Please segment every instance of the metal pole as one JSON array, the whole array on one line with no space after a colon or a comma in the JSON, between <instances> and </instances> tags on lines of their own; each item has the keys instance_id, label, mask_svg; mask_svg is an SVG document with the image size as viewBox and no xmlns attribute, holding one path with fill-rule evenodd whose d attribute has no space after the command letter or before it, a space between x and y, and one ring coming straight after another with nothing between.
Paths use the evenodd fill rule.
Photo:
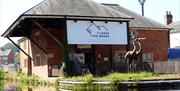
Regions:
<instances>
[{"instance_id":1,"label":"metal pole","mask_svg":"<svg viewBox=\"0 0 180 91\"><path fill-rule=\"evenodd\" d=\"M144 4L142 4L142 16L144 16Z\"/></svg>"},{"instance_id":2,"label":"metal pole","mask_svg":"<svg viewBox=\"0 0 180 91\"><path fill-rule=\"evenodd\" d=\"M146 0L138 0L142 7L142 16L144 16L144 4Z\"/></svg>"}]
</instances>

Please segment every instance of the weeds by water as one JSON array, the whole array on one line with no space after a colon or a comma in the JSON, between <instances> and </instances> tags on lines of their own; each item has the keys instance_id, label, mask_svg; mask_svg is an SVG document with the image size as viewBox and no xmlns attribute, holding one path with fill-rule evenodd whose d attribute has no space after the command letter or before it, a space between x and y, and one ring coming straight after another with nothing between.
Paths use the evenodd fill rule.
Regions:
<instances>
[{"instance_id":1,"label":"weeds by water","mask_svg":"<svg viewBox=\"0 0 180 91\"><path fill-rule=\"evenodd\" d=\"M48 81L42 80L37 76L34 75L30 76L26 75L28 74L22 73L18 73L14 74L4 74L6 75L5 78L8 84L9 81L14 82L17 84L15 85L22 87L20 88L25 88L29 87L33 88L37 87L36 88L40 86L54 86L55 83L52 83Z\"/></svg>"},{"instance_id":2,"label":"weeds by water","mask_svg":"<svg viewBox=\"0 0 180 91\"><path fill-rule=\"evenodd\" d=\"M111 73L105 76L100 77L96 76L89 75L91 74L81 76L77 76L66 78L63 79L68 80L80 80L85 81L90 79L95 80L112 80L116 79L123 80L134 80L138 79L151 78L157 75L154 74L149 72L132 73L118 73L114 72L116 73Z\"/></svg>"},{"instance_id":3,"label":"weeds by water","mask_svg":"<svg viewBox=\"0 0 180 91\"><path fill-rule=\"evenodd\" d=\"M116 91L117 88L118 90L119 84L120 83L125 80L138 80L146 78L150 78L156 76L155 74L147 72L142 72L138 73L111 73L105 76L99 77L90 75L78 76L66 78L62 78L65 80L82 81L86 83L82 84L76 85L65 86L65 89L72 89L76 91L83 90L81 91L86 90L87 90L87 89L92 91L97 90L104 90L102 89L106 88L106 91ZM98 81L96 80L102 81L100 80L104 81L108 81L111 83L106 85L100 84L102 85L92 83L95 81Z\"/></svg>"}]
</instances>

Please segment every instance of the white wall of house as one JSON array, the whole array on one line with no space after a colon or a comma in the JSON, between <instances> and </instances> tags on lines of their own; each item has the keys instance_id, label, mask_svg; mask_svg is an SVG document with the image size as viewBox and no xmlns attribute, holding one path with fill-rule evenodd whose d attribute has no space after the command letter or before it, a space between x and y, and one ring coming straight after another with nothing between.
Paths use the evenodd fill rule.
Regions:
<instances>
[{"instance_id":1,"label":"white wall of house","mask_svg":"<svg viewBox=\"0 0 180 91\"><path fill-rule=\"evenodd\" d=\"M170 48L175 48L179 47L180 49L180 32L176 32L178 33L170 33Z\"/></svg>"}]
</instances>

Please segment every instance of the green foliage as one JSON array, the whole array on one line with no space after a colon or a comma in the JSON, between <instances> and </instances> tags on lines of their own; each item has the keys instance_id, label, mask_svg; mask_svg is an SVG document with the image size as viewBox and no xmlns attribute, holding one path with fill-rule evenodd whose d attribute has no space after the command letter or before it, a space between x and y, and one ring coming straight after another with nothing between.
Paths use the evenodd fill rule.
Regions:
<instances>
[{"instance_id":1,"label":"green foliage","mask_svg":"<svg viewBox=\"0 0 180 91\"><path fill-rule=\"evenodd\" d=\"M14 52L18 50L18 49L14 44L10 43L6 43L2 48L4 49L2 50L12 49L13 51Z\"/></svg>"},{"instance_id":2,"label":"green foliage","mask_svg":"<svg viewBox=\"0 0 180 91\"><path fill-rule=\"evenodd\" d=\"M110 87L113 89L118 89L119 85L121 82L121 80L117 79L115 79L110 82Z\"/></svg>"},{"instance_id":3,"label":"green foliage","mask_svg":"<svg viewBox=\"0 0 180 91\"><path fill-rule=\"evenodd\" d=\"M154 74L149 72L141 72L139 73L112 73L108 75L101 78L99 79L109 79L114 80L112 79L126 80L136 80L140 79L149 78L154 76Z\"/></svg>"},{"instance_id":4,"label":"green foliage","mask_svg":"<svg viewBox=\"0 0 180 91\"><path fill-rule=\"evenodd\" d=\"M30 76L26 75L28 74L23 73L20 73L16 74L6 74L5 80L6 79L9 81L14 80L18 81L18 84L16 84L22 88L26 88L30 87L33 88L41 86L54 86L54 83L50 83L49 81L42 80L37 76L34 75Z\"/></svg>"},{"instance_id":5,"label":"green foliage","mask_svg":"<svg viewBox=\"0 0 180 91\"><path fill-rule=\"evenodd\" d=\"M0 71L0 79L4 78L5 76L5 74L3 70L1 68Z\"/></svg>"},{"instance_id":6,"label":"green foliage","mask_svg":"<svg viewBox=\"0 0 180 91\"><path fill-rule=\"evenodd\" d=\"M86 78L85 83L86 81L85 85L90 86L94 85L93 84L93 76L91 75L87 75Z\"/></svg>"},{"instance_id":7,"label":"green foliage","mask_svg":"<svg viewBox=\"0 0 180 91\"><path fill-rule=\"evenodd\" d=\"M20 54L17 54L15 57L15 58L19 63L20 59Z\"/></svg>"},{"instance_id":8,"label":"green foliage","mask_svg":"<svg viewBox=\"0 0 180 91\"><path fill-rule=\"evenodd\" d=\"M85 83L86 84L82 84L76 85L78 84L73 85L69 85L66 87L65 85L65 88L72 90L79 91L90 91L88 90L93 91L101 91L101 90L103 91L104 88L108 89L110 91L118 91L119 89L123 89L120 91L124 91L124 87L120 87L123 85L119 85L122 83L120 82L132 80L135 82L140 80L151 79L163 79L172 78L177 77L175 78L180 78L180 75L178 74L174 75L176 74L166 75L168 74L161 75L155 74L148 72L141 72L139 73L111 73L106 76L100 77L95 77L92 75L77 76L73 77L63 78L63 80L80 81L84 81ZM110 82L110 84L106 84L100 85L92 83L95 81L106 81ZM134 84L132 85L136 87L139 85L136 83Z\"/></svg>"},{"instance_id":9,"label":"green foliage","mask_svg":"<svg viewBox=\"0 0 180 91\"><path fill-rule=\"evenodd\" d=\"M5 77L5 74L3 70L1 69L0 68L0 89L4 87L4 83L3 80L1 80L2 79Z\"/></svg>"},{"instance_id":10,"label":"green foliage","mask_svg":"<svg viewBox=\"0 0 180 91\"><path fill-rule=\"evenodd\" d=\"M81 76L77 76L64 78L64 79L69 80L82 80L86 81L91 80L110 80L110 81L115 79L122 80L134 80L143 79L150 78L158 76L152 73L148 72L133 73L120 73L114 72L116 73L111 73L105 76L101 77L94 77L94 76L90 74Z\"/></svg>"}]
</instances>

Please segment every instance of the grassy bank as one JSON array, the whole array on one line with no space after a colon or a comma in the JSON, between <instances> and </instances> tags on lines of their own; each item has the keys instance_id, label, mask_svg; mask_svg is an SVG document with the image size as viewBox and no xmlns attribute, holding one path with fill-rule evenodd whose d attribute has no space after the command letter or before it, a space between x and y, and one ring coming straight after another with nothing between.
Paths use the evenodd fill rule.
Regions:
<instances>
[{"instance_id":1,"label":"grassy bank","mask_svg":"<svg viewBox=\"0 0 180 91\"><path fill-rule=\"evenodd\" d=\"M95 77L91 75L78 76L66 78L63 79L70 80L86 80L90 79L95 80L112 80L116 79L123 80L132 80L130 79L135 80L139 79L152 78L157 76L157 75L152 73L146 72L142 72L138 73L111 73L105 76L100 77L96 76Z\"/></svg>"},{"instance_id":2,"label":"grassy bank","mask_svg":"<svg viewBox=\"0 0 180 91\"><path fill-rule=\"evenodd\" d=\"M156 74L148 72L142 72L138 73L111 73L105 76L100 77L98 76L87 75L81 76L77 76L64 78L62 79L69 80L85 80L85 81L90 79L95 80L112 80L116 79L121 80L146 80L151 79L149 80L156 79L166 79L179 78L180 80L180 74Z\"/></svg>"},{"instance_id":3,"label":"grassy bank","mask_svg":"<svg viewBox=\"0 0 180 91\"><path fill-rule=\"evenodd\" d=\"M82 81L86 82L84 84L76 85L69 85L64 87L67 89L72 89L76 91L89 89L98 90L105 88L110 90L111 91L112 89L114 90L119 89L118 86L119 88L119 83L121 83L123 81L132 80L136 81L141 80L147 80L164 79L172 79L176 78L180 79L180 74L155 74L148 72L141 72L139 73L111 73L105 76L99 77L95 76L95 77L91 75L77 76L73 77L63 78L62 80L78 81ZM95 80L103 81L101 80L108 81L111 83L107 85L103 85L93 84L93 81L97 81Z\"/></svg>"}]
</instances>

